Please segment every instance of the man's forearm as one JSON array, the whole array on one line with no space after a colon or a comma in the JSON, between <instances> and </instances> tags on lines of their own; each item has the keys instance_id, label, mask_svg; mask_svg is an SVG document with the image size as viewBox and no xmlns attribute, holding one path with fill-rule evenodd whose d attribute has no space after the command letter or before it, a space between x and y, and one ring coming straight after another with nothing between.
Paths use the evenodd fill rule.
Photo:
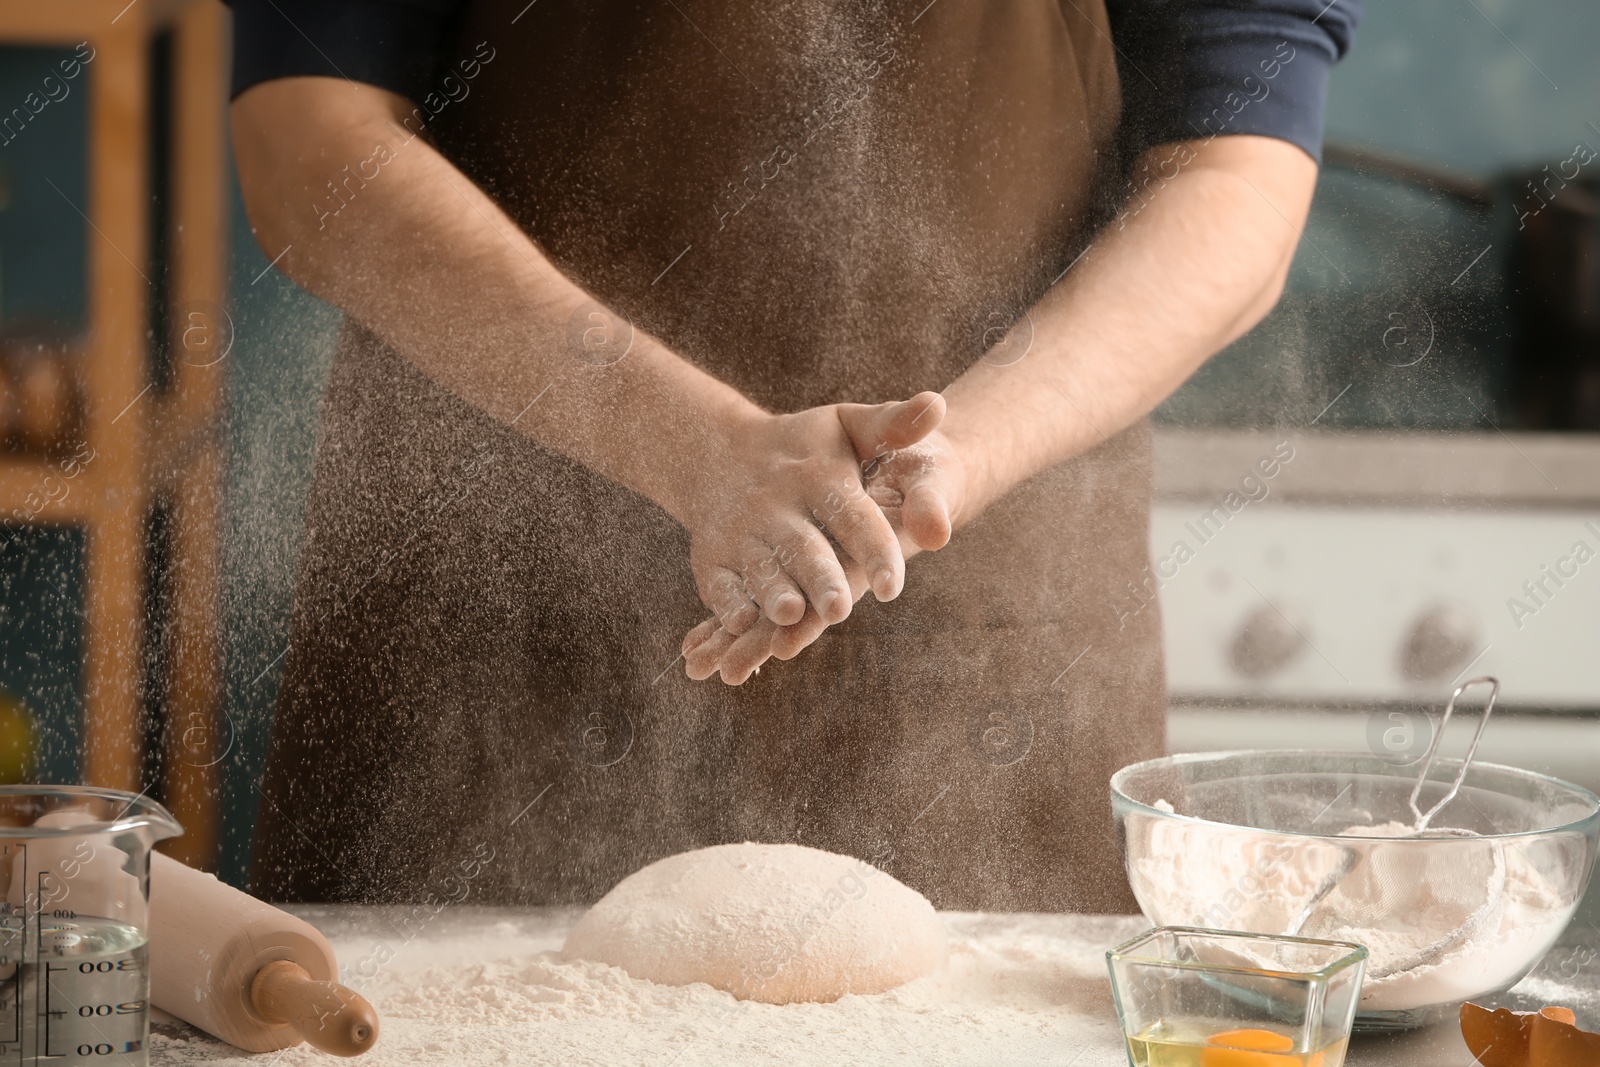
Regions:
<instances>
[{"instance_id":1,"label":"man's forearm","mask_svg":"<svg viewBox=\"0 0 1600 1067\"><path fill-rule=\"evenodd\" d=\"M564 276L499 208L431 147L393 121L410 111L403 100L370 87L306 78L267 83L243 94L234 109L236 151L250 215L269 257L287 248L277 265L304 288L344 310L451 391L544 444L653 499L681 518L685 489L702 471L684 457L719 455L726 443L714 439L726 425L757 411L745 397L638 332L625 359L605 367L585 362L569 340L569 322L590 297Z\"/></svg>"},{"instance_id":2,"label":"man's forearm","mask_svg":"<svg viewBox=\"0 0 1600 1067\"><path fill-rule=\"evenodd\" d=\"M1028 476L1093 447L1147 413L1172 392L1210 356L1253 326L1276 302L1308 210L1316 176L1316 164L1296 147L1273 139L1241 136L1153 149L1144 162L1177 173L1098 235L1088 254L1031 310L1032 345L1016 362L979 361L944 392L950 407L943 429L961 453L972 477L961 521L966 521Z\"/></svg>"}]
</instances>

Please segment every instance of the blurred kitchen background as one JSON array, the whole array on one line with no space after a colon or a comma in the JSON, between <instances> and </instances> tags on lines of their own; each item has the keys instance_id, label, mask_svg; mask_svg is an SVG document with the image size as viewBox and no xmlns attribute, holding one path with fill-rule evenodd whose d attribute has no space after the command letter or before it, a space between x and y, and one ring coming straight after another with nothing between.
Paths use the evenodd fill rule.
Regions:
<instances>
[{"instance_id":1,"label":"blurred kitchen background","mask_svg":"<svg viewBox=\"0 0 1600 1067\"><path fill-rule=\"evenodd\" d=\"M1211 363L1158 413L1155 572L1126 602L1131 611L1159 587L1168 641L1174 750L1279 746L1372 749L1411 761L1426 747L1436 712L1456 681L1488 672L1504 682L1482 755L1600 787L1600 494L1600 64L1600 6L1580 0L1370 0L1355 52L1334 75L1324 175L1284 301L1267 322ZM192 827L183 856L242 883L283 652L322 390L340 317L279 276L251 238L229 168L225 127L226 16L211 0L162 4L62 0L0 9L0 703L0 781L80 779L151 790Z\"/></svg>"}]
</instances>

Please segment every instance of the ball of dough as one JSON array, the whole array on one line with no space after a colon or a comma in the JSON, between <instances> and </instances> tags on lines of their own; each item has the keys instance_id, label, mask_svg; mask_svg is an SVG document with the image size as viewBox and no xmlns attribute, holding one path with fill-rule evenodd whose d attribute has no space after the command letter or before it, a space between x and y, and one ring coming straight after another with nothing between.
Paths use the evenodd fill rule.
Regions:
<instances>
[{"instance_id":1,"label":"ball of dough","mask_svg":"<svg viewBox=\"0 0 1600 1067\"><path fill-rule=\"evenodd\" d=\"M777 1004L833 1001L846 994L878 994L939 969L948 954L944 930L929 900L865 861L798 845L745 843L715 846L670 856L633 873L610 891L581 918L565 941L564 955L615 965L634 977L674 986L703 982L741 998Z\"/></svg>"}]
</instances>

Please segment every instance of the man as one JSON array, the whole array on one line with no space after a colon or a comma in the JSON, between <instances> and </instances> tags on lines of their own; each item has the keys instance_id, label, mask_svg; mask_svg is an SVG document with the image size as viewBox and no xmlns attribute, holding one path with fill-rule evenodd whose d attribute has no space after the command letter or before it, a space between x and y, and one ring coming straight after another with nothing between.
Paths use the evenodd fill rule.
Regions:
<instances>
[{"instance_id":1,"label":"man","mask_svg":"<svg viewBox=\"0 0 1600 1067\"><path fill-rule=\"evenodd\" d=\"M285 898L585 901L659 855L730 839L790 840L876 859L945 908L1111 909L1128 903L1104 793L1112 770L1163 750L1164 702L1157 613L1118 613L1118 594L1146 565L1150 409L1274 304L1312 197L1328 68L1349 45L1357 0L1077 0L538 2L236 0L235 153L259 243L286 274L348 315L328 397L284 683L262 804L255 889Z\"/></svg>"}]
</instances>

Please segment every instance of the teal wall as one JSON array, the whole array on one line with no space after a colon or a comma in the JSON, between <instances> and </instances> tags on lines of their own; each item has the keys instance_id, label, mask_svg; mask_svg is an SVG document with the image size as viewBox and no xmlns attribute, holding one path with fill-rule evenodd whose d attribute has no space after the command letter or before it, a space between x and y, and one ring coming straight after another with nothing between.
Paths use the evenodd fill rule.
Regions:
<instances>
[{"instance_id":1,"label":"teal wall","mask_svg":"<svg viewBox=\"0 0 1600 1067\"><path fill-rule=\"evenodd\" d=\"M1366 0L1366 16L1351 55L1335 72L1328 114L1328 135L1487 177L1509 167L1538 166L1567 158L1576 139L1600 145L1600 96L1600 65L1594 58L1600 35L1600 4L1583 0Z\"/></svg>"},{"instance_id":2,"label":"teal wall","mask_svg":"<svg viewBox=\"0 0 1600 1067\"><path fill-rule=\"evenodd\" d=\"M1513 217L1512 175L1568 160L1578 140L1600 148L1600 69L1592 50L1600 36L1600 4L1579 0L1370 0L1352 52L1333 74L1327 121L1328 139L1498 184L1502 201L1491 214L1477 212L1450 198L1332 166L1325 168L1284 297L1267 321L1206 365L1158 413L1159 420L1178 425L1265 428L1303 424L1348 386L1349 390L1318 426L1474 430L1521 428L1508 395L1510 331L1504 273ZM1415 366L1395 367L1412 357L1432 338L1428 357ZM1459 280L1462 270L1489 246L1491 250ZM1404 352L1393 346L1403 337L1411 342Z\"/></svg>"}]
</instances>

